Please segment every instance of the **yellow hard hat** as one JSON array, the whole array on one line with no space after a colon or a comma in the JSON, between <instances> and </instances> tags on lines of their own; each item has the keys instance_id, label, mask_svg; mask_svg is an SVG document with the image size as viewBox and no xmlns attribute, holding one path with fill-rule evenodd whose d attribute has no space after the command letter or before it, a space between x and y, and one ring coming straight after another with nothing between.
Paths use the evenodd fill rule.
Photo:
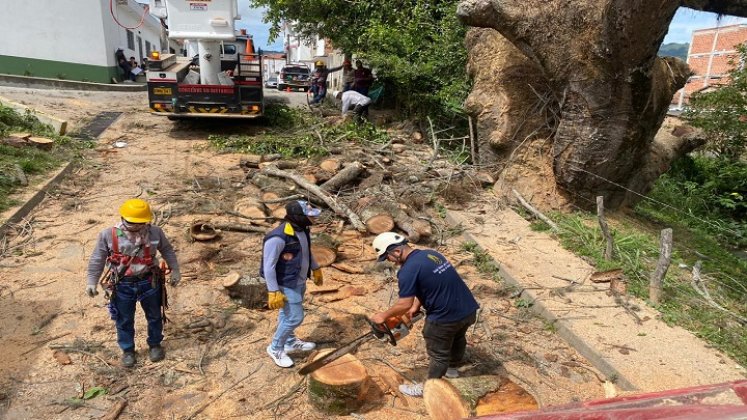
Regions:
<instances>
[{"instance_id":1,"label":"yellow hard hat","mask_svg":"<svg viewBox=\"0 0 747 420\"><path fill-rule=\"evenodd\" d=\"M315 63L316 66L323 66L326 64L321 60L317 60Z\"/></svg>"},{"instance_id":2,"label":"yellow hard hat","mask_svg":"<svg viewBox=\"0 0 747 420\"><path fill-rule=\"evenodd\" d=\"M125 201L119 209L119 213L124 220L131 223L148 223L152 221L153 217L150 206L145 200L139 199L130 199Z\"/></svg>"}]
</instances>

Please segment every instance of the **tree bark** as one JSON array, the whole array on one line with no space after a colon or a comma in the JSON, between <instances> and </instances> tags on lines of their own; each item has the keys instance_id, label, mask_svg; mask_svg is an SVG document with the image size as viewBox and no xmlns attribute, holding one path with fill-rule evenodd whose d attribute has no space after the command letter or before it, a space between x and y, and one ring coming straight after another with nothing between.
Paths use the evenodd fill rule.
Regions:
<instances>
[{"instance_id":1,"label":"tree bark","mask_svg":"<svg viewBox=\"0 0 747 420\"><path fill-rule=\"evenodd\" d=\"M357 179L360 174L362 173L365 168L361 163L356 161L351 163L342 170L320 186L321 189L328 192L338 191L343 187Z\"/></svg>"},{"instance_id":2,"label":"tree bark","mask_svg":"<svg viewBox=\"0 0 747 420\"><path fill-rule=\"evenodd\" d=\"M660 174L668 168L668 160L664 166L656 156L655 136L664 118L673 94L684 84L689 74L688 66L678 58L657 58L657 51L681 0L668 0L655 3L643 0L625 0L548 2L543 0L464 0L459 5L458 14L462 21L471 26L493 29L517 49L511 51L480 48L480 41L470 45L470 62L495 51L518 57L498 61L498 67L471 68L473 76L477 83L489 72L500 74L508 81L520 76L524 78L500 91L504 96L484 107L475 99L467 109L477 120L479 138L486 119L501 115L502 125L496 125L506 149L496 148L492 141L479 140L480 163L505 163L514 150L526 141L550 141L551 147L549 157L556 184L565 193L568 200L587 207L601 194L608 208L612 209L638 201ZM681 138L682 147L672 147L681 155L696 146ZM496 91L473 91L470 96L481 94L488 99L496 97ZM690 1L702 6L719 3Z\"/></svg>"},{"instance_id":3,"label":"tree bark","mask_svg":"<svg viewBox=\"0 0 747 420\"><path fill-rule=\"evenodd\" d=\"M250 309L260 309L265 307L267 303L267 287L265 281L259 277L244 275L238 281L233 284L227 281L224 285L226 291L231 298L238 299L241 305ZM231 280L234 278L230 277L226 279Z\"/></svg>"},{"instance_id":4,"label":"tree bark","mask_svg":"<svg viewBox=\"0 0 747 420\"><path fill-rule=\"evenodd\" d=\"M672 242L672 235L673 231L670 227L661 231L660 246L660 254L656 269L652 274L650 280L650 301L654 304L658 304L660 300L662 288L662 283L671 262Z\"/></svg>"}]
</instances>

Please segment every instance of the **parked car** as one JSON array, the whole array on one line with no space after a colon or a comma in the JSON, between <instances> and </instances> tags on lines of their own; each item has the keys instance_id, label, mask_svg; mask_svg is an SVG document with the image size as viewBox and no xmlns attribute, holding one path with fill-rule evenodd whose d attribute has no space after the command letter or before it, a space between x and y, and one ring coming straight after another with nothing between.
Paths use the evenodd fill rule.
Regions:
<instances>
[{"instance_id":1,"label":"parked car","mask_svg":"<svg viewBox=\"0 0 747 420\"><path fill-rule=\"evenodd\" d=\"M265 87L270 88L277 88L278 86L278 78L275 76L270 76L265 82Z\"/></svg>"},{"instance_id":2,"label":"parked car","mask_svg":"<svg viewBox=\"0 0 747 420\"><path fill-rule=\"evenodd\" d=\"M311 70L304 64L299 63L297 64L286 64L281 70L277 86L278 90L285 90L288 88L299 89L305 92L310 88L310 80Z\"/></svg>"}]
</instances>

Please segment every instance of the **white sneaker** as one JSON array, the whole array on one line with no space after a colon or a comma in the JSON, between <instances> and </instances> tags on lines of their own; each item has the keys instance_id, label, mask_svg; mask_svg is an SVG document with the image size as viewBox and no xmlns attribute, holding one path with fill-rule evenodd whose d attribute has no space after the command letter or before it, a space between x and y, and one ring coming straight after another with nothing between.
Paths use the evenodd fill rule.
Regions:
<instances>
[{"instance_id":1,"label":"white sneaker","mask_svg":"<svg viewBox=\"0 0 747 420\"><path fill-rule=\"evenodd\" d=\"M292 341L289 342L284 345L284 352L305 351L310 351L316 348L316 343L304 341L294 337Z\"/></svg>"},{"instance_id":2,"label":"white sneaker","mask_svg":"<svg viewBox=\"0 0 747 420\"><path fill-rule=\"evenodd\" d=\"M287 355L285 351L281 350L273 350L271 345L269 345L266 350L277 366L284 368L293 367L294 363L291 358Z\"/></svg>"},{"instance_id":3,"label":"white sneaker","mask_svg":"<svg viewBox=\"0 0 747 420\"><path fill-rule=\"evenodd\" d=\"M458 378L460 374L457 368L448 368L447 371L444 376L447 378Z\"/></svg>"},{"instance_id":4,"label":"white sneaker","mask_svg":"<svg viewBox=\"0 0 747 420\"><path fill-rule=\"evenodd\" d=\"M402 394L414 397L423 397L423 383L416 383L414 384L403 384L399 385L399 389Z\"/></svg>"}]
</instances>

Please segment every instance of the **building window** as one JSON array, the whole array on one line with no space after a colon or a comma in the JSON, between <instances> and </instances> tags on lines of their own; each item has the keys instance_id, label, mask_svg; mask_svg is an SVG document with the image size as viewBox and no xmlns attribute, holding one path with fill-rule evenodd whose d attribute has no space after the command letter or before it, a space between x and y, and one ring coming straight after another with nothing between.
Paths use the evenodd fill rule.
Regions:
<instances>
[{"instance_id":1,"label":"building window","mask_svg":"<svg viewBox=\"0 0 747 420\"><path fill-rule=\"evenodd\" d=\"M128 30L126 30L127 36L127 48L134 51L135 50L135 46L134 35L132 31Z\"/></svg>"},{"instance_id":2,"label":"building window","mask_svg":"<svg viewBox=\"0 0 747 420\"><path fill-rule=\"evenodd\" d=\"M151 51L151 43L148 41L146 41L145 46L146 44L146 49L145 53L148 57Z\"/></svg>"}]
</instances>

